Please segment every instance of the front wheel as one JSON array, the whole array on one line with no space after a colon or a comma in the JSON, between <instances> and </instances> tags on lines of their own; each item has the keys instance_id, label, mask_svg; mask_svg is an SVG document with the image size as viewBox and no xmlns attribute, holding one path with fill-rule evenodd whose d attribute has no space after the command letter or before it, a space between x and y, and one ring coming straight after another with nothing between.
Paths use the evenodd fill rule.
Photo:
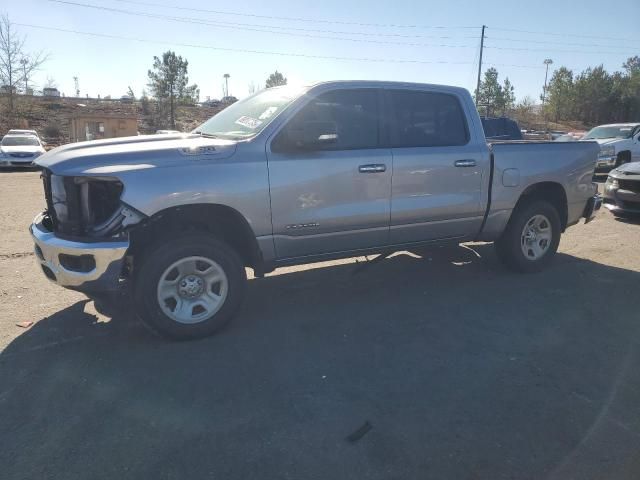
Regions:
<instances>
[{"instance_id":1,"label":"front wheel","mask_svg":"<svg viewBox=\"0 0 640 480\"><path fill-rule=\"evenodd\" d=\"M526 273L540 271L551 261L557 250L559 244L561 232L561 222L556 208L551 204L545 201L535 201L519 206L514 212L501 238L495 242L496 251L499 257L507 266L513 270Z\"/></svg>"},{"instance_id":2,"label":"front wheel","mask_svg":"<svg viewBox=\"0 0 640 480\"><path fill-rule=\"evenodd\" d=\"M615 168L619 167L622 165L631 161L631 152L627 151L623 152L619 152L617 155L616 164L615 163Z\"/></svg>"},{"instance_id":3,"label":"front wheel","mask_svg":"<svg viewBox=\"0 0 640 480\"><path fill-rule=\"evenodd\" d=\"M199 338L214 334L230 321L240 305L243 298L246 282L246 274L243 264L235 251L222 242L208 235L196 234L170 239L153 247L143 257L134 281L134 297L137 313L144 323L163 336L178 339Z\"/></svg>"}]
</instances>

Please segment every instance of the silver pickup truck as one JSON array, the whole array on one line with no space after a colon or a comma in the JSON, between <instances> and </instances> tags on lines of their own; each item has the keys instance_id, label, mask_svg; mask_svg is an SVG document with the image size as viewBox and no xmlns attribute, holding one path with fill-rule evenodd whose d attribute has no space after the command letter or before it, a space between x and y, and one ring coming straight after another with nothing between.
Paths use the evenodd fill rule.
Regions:
<instances>
[{"instance_id":1,"label":"silver pickup truck","mask_svg":"<svg viewBox=\"0 0 640 480\"><path fill-rule=\"evenodd\" d=\"M359 255L391 252L426 244L479 240L494 242L500 258L511 268L525 273L540 270L555 254L562 231L584 218L589 222L601 204L592 177L599 148L596 142L554 143L499 143L488 145L474 103L466 89L444 86L387 82L345 81L324 83L304 88L282 87L265 90L226 108L189 134L135 137L69 144L46 153L39 159L48 209L30 225L37 257L45 275L59 285L84 292L92 297L123 288L130 292L138 316L156 331L172 338L193 338L212 334L231 319L242 301L249 266L259 278L277 267Z\"/></svg>"}]
</instances>

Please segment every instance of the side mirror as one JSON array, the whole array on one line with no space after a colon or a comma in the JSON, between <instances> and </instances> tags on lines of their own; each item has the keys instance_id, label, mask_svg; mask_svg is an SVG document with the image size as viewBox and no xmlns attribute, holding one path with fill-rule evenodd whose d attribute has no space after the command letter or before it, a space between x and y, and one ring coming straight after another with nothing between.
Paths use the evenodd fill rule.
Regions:
<instances>
[{"instance_id":1,"label":"side mirror","mask_svg":"<svg viewBox=\"0 0 640 480\"><path fill-rule=\"evenodd\" d=\"M289 128L288 137L290 144L296 148L311 150L322 147L326 145L335 144L338 139L337 127L335 122L325 121L307 121L300 124Z\"/></svg>"}]
</instances>

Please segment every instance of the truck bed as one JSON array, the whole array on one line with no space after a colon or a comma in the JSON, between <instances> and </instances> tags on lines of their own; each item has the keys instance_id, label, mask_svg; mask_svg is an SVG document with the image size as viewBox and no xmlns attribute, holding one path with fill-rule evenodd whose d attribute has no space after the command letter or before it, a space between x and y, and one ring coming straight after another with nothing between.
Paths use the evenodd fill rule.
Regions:
<instances>
[{"instance_id":1,"label":"truck bed","mask_svg":"<svg viewBox=\"0 0 640 480\"><path fill-rule=\"evenodd\" d=\"M552 184L559 184L565 189L567 200L567 225L575 224L581 218L587 198L597 192L592 180L599 147L596 142L507 141L488 142L492 157L492 172L488 196L487 217L480 239L492 241L502 232L515 205L515 201L525 192L528 186L545 182Z\"/></svg>"}]
</instances>

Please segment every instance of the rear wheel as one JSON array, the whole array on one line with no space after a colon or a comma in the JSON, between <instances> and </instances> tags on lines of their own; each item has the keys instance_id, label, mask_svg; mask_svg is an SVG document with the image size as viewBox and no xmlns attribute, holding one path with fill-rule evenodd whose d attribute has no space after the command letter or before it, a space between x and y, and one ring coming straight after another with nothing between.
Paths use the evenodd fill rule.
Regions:
<instances>
[{"instance_id":1,"label":"rear wheel","mask_svg":"<svg viewBox=\"0 0 640 480\"><path fill-rule=\"evenodd\" d=\"M556 208L551 204L545 201L532 201L519 206L512 216L501 238L495 242L496 251L499 257L507 266L513 270L526 273L540 271L551 261L557 250L559 244L561 232L561 222Z\"/></svg>"},{"instance_id":2,"label":"rear wheel","mask_svg":"<svg viewBox=\"0 0 640 480\"><path fill-rule=\"evenodd\" d=\"M135 276L134 289L134 299L137 312L143 322L163 336L179 339L199 338L214 334L230 321L240 305L243 297L246 283L245 269L236 252L224 243L207 235L196 234L170 239L153 247L144 256Z\"/></svg>"}]
</instances>

